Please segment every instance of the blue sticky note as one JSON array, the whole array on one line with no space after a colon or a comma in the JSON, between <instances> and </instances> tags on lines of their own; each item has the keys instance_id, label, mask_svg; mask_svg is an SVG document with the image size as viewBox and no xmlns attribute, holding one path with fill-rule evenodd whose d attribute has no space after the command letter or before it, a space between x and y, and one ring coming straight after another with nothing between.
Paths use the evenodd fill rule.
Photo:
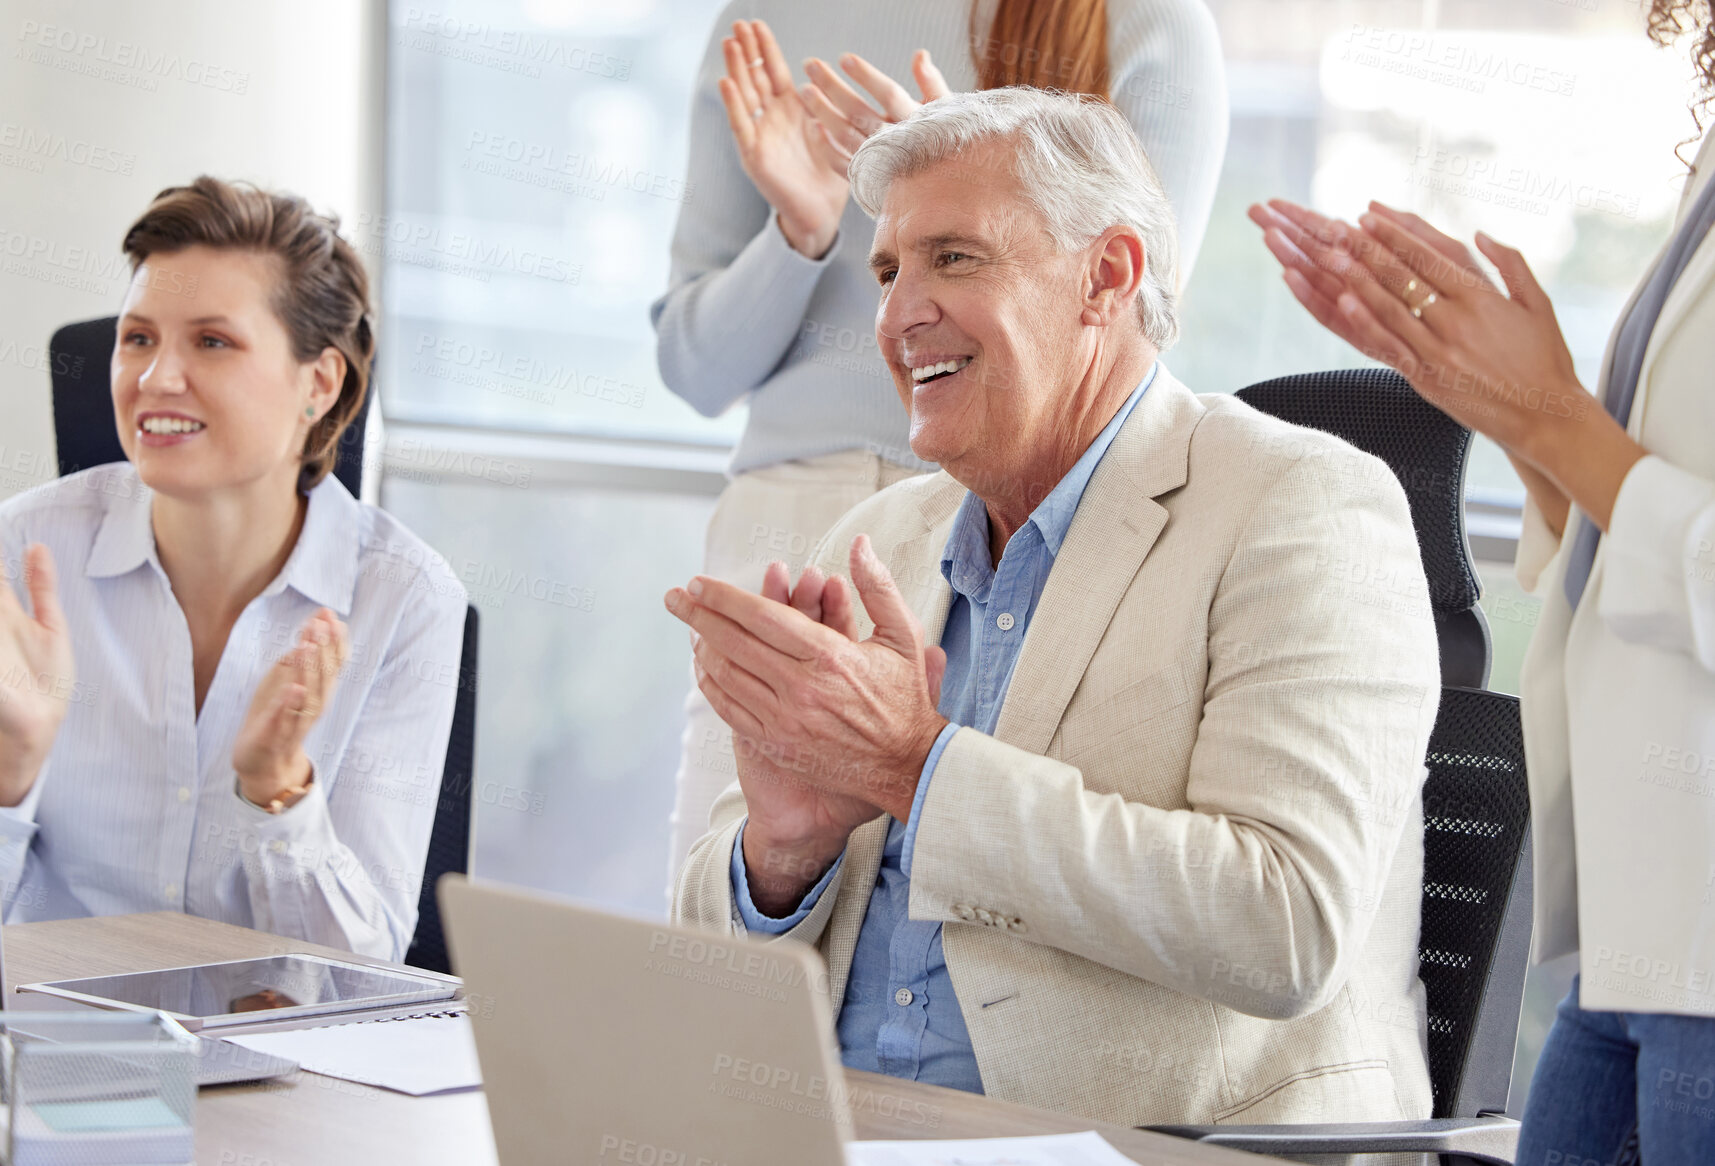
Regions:
<instances>
[{"instance_id":1,"label":"blue sticky note","mask_svg":"<svg viewBox=\"0 0 1715 1166\"><path fill-rule=\"evenodd\" d=\"M130 1130L158 1129L185 1126L185 1120L157 1095L139 1098L62 1102L47 1102L30 1105L29 1109L56 1133L103 1133Z\"/></svg>"}]
</instances>

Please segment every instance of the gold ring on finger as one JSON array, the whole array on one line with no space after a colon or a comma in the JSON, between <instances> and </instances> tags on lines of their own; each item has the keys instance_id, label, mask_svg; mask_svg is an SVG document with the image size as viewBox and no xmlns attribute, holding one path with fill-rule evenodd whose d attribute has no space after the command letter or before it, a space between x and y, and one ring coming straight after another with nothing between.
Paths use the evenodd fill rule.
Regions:
<instances>
[{"instance_id":1,"label":"gold ring on finger","mask_svg":"<svg viewBox=\"0 0 1715 1166\"><path fill-rule=\"evenodd\" d=\"M1415 319L1422 319L1424 309L1436 303L1438 298L1436 292L1430 292L1416 305L1411 307L1411 313Z\"/></svg>"}]
</instances>

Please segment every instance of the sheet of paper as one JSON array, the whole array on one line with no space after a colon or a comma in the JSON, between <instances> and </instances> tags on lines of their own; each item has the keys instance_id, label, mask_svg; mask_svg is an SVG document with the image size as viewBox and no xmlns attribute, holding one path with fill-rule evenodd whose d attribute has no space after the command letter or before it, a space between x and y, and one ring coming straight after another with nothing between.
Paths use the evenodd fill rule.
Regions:
<instances>
[{"instance_id":1,"label":"sheet of paper","mask_svg":"<svg viewBox=\"0 0 1715 1166\"><path fill-rule=\"evenodd\" d=\"M480 1088L481 1078L468 1016L461 1015L334 1025L286 1031L223 1037L238 1046L295 1060L304 1070L418 1096Z\"/></svg>"},{"instance_id":2,"label":"sheet of paper","mask_svg":"<svg viewBox=\"0 0 1715 1166\"><path fill-rule=\"evenodd\" d=\"M1077 1134L969 1140L886 1141L850 1142L846 1147L847 1166L1135 1166L1133 1160L1119 1153L1096 1132L1086 1132Z\"/></svg>"}]
</instances>

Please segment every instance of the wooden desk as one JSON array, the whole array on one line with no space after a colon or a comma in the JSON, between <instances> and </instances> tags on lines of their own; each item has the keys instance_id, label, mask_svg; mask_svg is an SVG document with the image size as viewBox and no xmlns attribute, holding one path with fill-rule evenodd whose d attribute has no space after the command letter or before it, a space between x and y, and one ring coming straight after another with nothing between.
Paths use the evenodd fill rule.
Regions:
<instances>
[{"instance_id":1,"label":"wooden desk","mask_svg":"<svg viewBox=\"0 0 1715 1166\"><path fill-rule=\"evenodd\" d=\"M496 1162L485 1101L480 1092L418 1098L308 1073L278 1082L203 1089L198 1098L196 1141L198 1166L386 1166L395 1162L412 1166L481 1166ZM162 913L5 926L5 992L17 984L302 951L377 964L344 952L177 913ZM858 1138L962 1138L1071 1132L1091 1128L1095 1123L938 1087L855 1072L848 1074L855 1091L864 1085L904 1100L919 1101L941 1117L934 1129L879 1116L872 1107L855 1115ZM1094 1127L1127 1157L1150 1166L1256 1166L1274 1160L1114 1126ZM20 1000L8 994L8 1007Z\"/></svg>"}]
</instances>

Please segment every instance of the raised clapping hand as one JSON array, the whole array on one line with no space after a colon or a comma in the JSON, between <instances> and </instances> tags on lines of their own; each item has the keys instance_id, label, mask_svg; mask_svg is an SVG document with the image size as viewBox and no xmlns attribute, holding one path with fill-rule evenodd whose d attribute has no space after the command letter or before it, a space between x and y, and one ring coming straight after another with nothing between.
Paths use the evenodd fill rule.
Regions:
<instances>
[{"instance_id":1,"label":"raised clapping hand","mask_svg":"<svg viewBox=\"0 0 1715 1166\"><path fill-rule=\"evenodd\" d=\"M925 646L923 629L863 535L851 547L850 569L859 597L876 628L869 639L856 641L856 608L843 580L808 570L792 590L782 564L769 567L761 595L703 576L667 594L667 608L692 629L698 684L714 709L733 729L739 780L748 802L744 854L753 902L766 914L785 915L842 851L853 829L885 812L907 819L923 763L946 721L936 710L946 657L939 647Z\"/></svg>"},{"instance_id":2,"label":"raised clapping hand","mask_svg":"<svg viewBox=\"0 0 1715 1166\"><path fill-rule=\"evenodd\" d=\"M305 622L296 645L263 676L237 736L232 761L243 797L262 807L287 791L304 785L311 775L311 764L302 747L306 736L331 700L350 650L346 627L329 609L322 608Z\"/></svg>"},{"instance_id":3,"label":"raised clapping hand","mask_svg":"<svg viewBox=\"0 0 1715 1166\"><path fill-rule=\"evenodd\" d=\"M780 49L764 21L738 21L733 23L733 35L722 40L727 75L717 82L743 169L779 217L781 231L794 249L813 259L821 257L832 246L847 199L848 182L833 148L802 102Z\"/></svg>"},{"instance_id":4,"label":"raised clapping hand","mask_svg":"<svg viewBox=\"0 0 1715 1166\"><path fill-rule=\"evenodd\" d=\"M1580 384L1551 303L1520 253L1478 233L1477 246L1500 272L1507 289L1494 285L1465 246L1417 216L1373 202L1355 227L1282 200L1250 207L1250 218L1263 228L1265 243L1284 267L1283 278L1294 295L1319 322L1369 356L1397 369L1423 398L1460 423L1491 438L1506 451L1552 530L1562 529L1571 499L1605 530L1624 475L1645 452Z\"/></svg>"},{"instance_id":5,"label":"raised clapping hand","mask_svg":"<svg viewBox=\"0 0 1715 1166\"><path fill-rule=\"evenodd\" d=\"M30 545L22 568L33 611L26 614L13 591L11 565L0 561L0 806L17 806L28 793L47 758L65 716L74 687L75 667L67 623L57 598L57 574L51 554L44 545Z\"/></svg>"},{"instance_id":6,"label":"raised clapping hand","mask_svg":"<svg viewBox=\"0 0 1715 1166\"><path fill-rule=\"evenodd\" d=\"M842 176L846 173L851 157L867 137L886 124L902 121L921 105L947 95L951 90L925 48L913 55L912 70L922 96L921 102L912 99L905 89L865 59L849 52L840 58L841 67L876 100L879 111L868 103L820 58L807 59L805 69L812 81L801 89L805 105L816 118L835 154L835 162Z\"/></svg>"}]
</instances>

